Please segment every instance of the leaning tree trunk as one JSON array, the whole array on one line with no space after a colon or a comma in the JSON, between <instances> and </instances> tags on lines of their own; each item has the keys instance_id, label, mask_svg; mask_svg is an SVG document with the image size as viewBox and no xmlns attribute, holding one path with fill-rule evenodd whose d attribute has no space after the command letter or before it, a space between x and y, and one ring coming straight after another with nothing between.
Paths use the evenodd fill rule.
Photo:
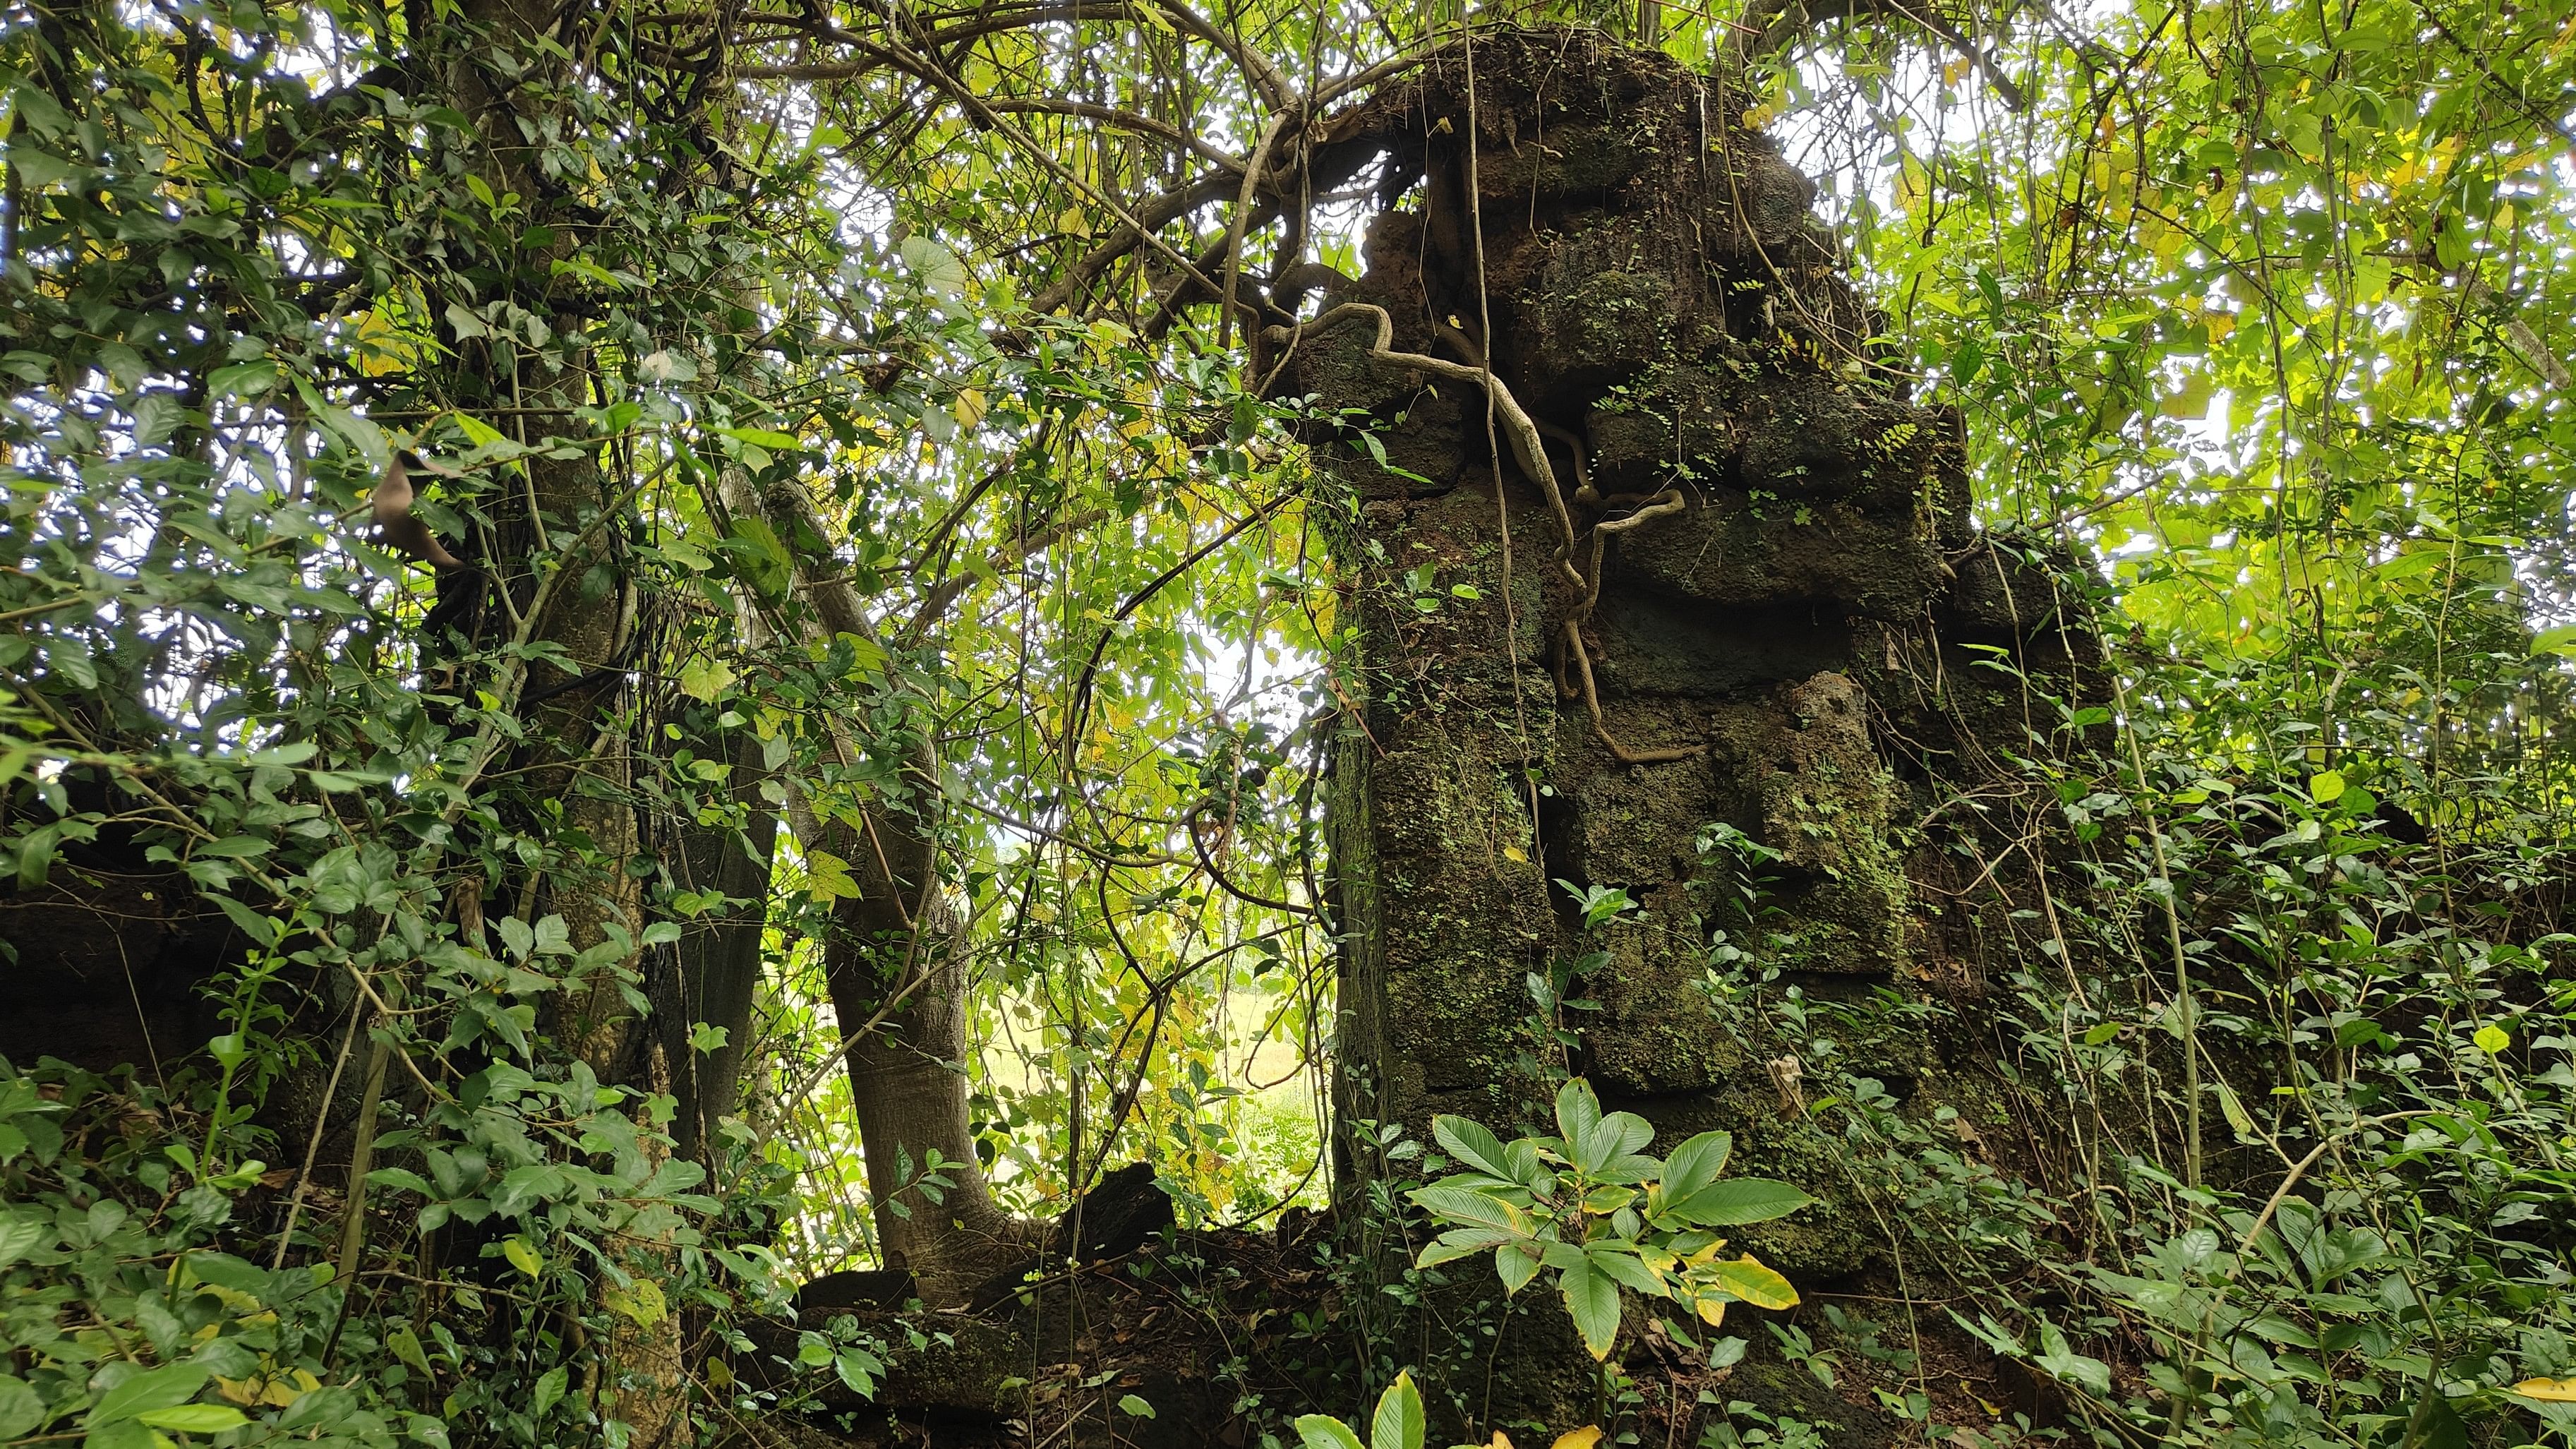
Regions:
<instances>
[{"instance_id":1,"label":"leaning tree trunk","mask_svg":"<svg viewBox=\"0 0 2576 1449\"><path fill-rule=\"evenodd\" d=\"M895 788L882 790L847 822L810 820L803 843L844 861L858 894L836 901L824 954L827 989L840 1028L883 1265L912 1275L920 1299L935 1308L960 1304L992 1273L1026 1255L1031 1230L996 1205L976 1154L968 1101L966 956L956 946L938 875L938 754L931 723L916 711L910 739L877 742L899 753ZM855 592L829 557L807 557L798 570L818 636L872 634ZM827 538L804 500L782 487L754 500L746 491L728 499L729 506L761 509L782 537ZM836 744L853 761L869 744L842 736Z\"/></svg>"},{"instance_id":2,"label":"leaning tree trunk","mask_svg":"<svg viewBox=\"0 0 2576 1449\"><path fill-rule=\"evenodd\" d=\"M1327 818L1343 944L1337 1094L1344 1119L1409 1124L1459 1112L1505 1132L1546 1118L1527 981L1555 970L1587 1008L1567 1067L1658 1128L1658 1152L1703 1129L1730 1129L1743 1170L1796 1181L1821 1204L1743 1238L1794 1280L1873 1283L1888 1270L1888 1242L1832 1139L1801 1110L1802 1043L1763 1020L1715 1018L1701 989L1715 929L1762 950L1821 1008L1976 991L1976 909L1926 907L1920 883L1947 868L1910 830L1935 797L1930 761L1958 778L1978 737L2026 747L2021 697L1964 646L1995 643L2040 677L2079 675L2094 646L2080 631L2058 631L2047 576L2007 563L1970 528L1956 415L1917 406L1866 339L1879 330L1841 278L1835 244L1809 213L1815 188L1740 119L1740 99L1661 56L1556 32L1500 38L1440 56L1419 80L1373 102L1399 135L1387 195L1419 176L1419 205L1381 214L1367 233L1365 276L1337 285L1293 336L1286 390L1379 418L1386 469L1353 447L1325 451L1360 503L1340 553L1351 569L1365 715L1336 758ZM1934 1041L1918 1013L1877 1013L1874 1070L1912 1108L1963 1099L1990 1051ZM1570 1421L1597 1386L1582 1350L1539 1324L1532 1350L1495 1375L1495 1417ZM1643 910L1594 933L1556 882L1624 889ZM1768 856L1758 920L1730 916L1726 892ZM1352 1158L1346 1186L1395 1166Z\"/></svg>"}]
</instances>

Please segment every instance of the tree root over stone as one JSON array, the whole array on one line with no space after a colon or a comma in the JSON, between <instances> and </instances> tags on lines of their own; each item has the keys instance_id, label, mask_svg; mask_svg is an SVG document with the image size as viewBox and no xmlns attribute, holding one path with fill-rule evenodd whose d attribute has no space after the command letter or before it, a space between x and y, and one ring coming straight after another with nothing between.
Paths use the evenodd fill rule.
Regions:
<instances>
[{"instance_id":1,"label":"tree root over stone","mask_svg":"<svg viewBox=\"0 0 2576 1449\"><path fill-rule=\"evenodd\" d=\"M1565 689L1567 661L1596 736L1619 763L1631 765L1666 763L1693 758L1707 751L1706 744L1630 749L1608 731L1582 630L1598 602L1606 535L1634 528L1651 519L1679 512L1686 506L1679 489L1666 489L1628 517L1592 523L1588 567L1577 566L1574 553L1583 538L1545 450L1543 431L1468 338L1459 337L1461 347L1480 359L1475 366L1425 354L1393 350L1394 320L1382 305L1345 301L1296 328L1272 327L1267 335L1289 354L1302 340L1353 320L1373 318L1376 330L1368 355L1373 359L1482 387L1501 418L1516 463L1543 491L1559 536L1553 561L1579 593L1578 602L1556 628L1559 691ZM1602 502L1584 477L1581 444L1559 430L1549 429L1573 445L1578 478L1577 500L1589 506Z\"/></svg>"}]
</instances>

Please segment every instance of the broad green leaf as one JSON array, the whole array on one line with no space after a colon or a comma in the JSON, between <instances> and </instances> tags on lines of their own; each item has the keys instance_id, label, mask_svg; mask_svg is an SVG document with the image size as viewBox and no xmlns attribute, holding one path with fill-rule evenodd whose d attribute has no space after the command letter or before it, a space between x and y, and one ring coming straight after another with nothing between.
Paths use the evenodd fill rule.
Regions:
<instances>
[{"instance_id":1,"label":"broad green leaf","mask_svg":"<svg viewBox=\"0 0 2576 1449\"><path fill-rule=\"evenodd\" d=\"M1616 1247L1596 1244L1587 1250L1587 1256L1595 1269L1626 1287L1652 1297L1666 1296L1668 1289L1663 1278L1646 1265L1636 1254Z\"/></svg>"},{"instance_id":2,"label":"broad green leaf","mask_svg":"<svg viewBox=\"0 0 2576 1449\"><path fill-rule=\"evenodd\" d=\"M42 1399L28 1382L13 1375L0 1373L0 1440L11 1440L26 1436L45 1422L49 1417Z\"/></svg>"},{"instance_id":3,"label":"broad green leaf","mask_svg":"<svg viewBox=\"0 0 2576 1449\"><path fill-rule=\"evenodd\" d=\"M2041 1351L2032 1358L2042 1369L2064 1382L2075 1384L2097 1394L2109 1393L2111 1386L2111 1375L2108 1366L2100 1360L2073 1351L2063 1331L2052 1323L2043 1322L2040 1326Z\"/></svg>"},{"instance_id":4,"label":"broad green leaf","mask_svg":"<svg viewBox=\"0 0 2576 1449\"><path fill-rule=\"evenodd\" d=\"M1731 1135L1722 1130L1699 1133L1677 1147L1666 1160L1661 1178L1663 1194L1667 1203L1687 1197L1720 1179L1731 1151Z\"/></svg>"},{"instance_id":5,"label":"broad green leaf","mask_svg":"<svg viewBox=\"0 0 2576 1449\"><path fill-rule=\"evenodd\" d=\"M1618 1284L1587 1262L1564 1270L1558 1278L1559 1289L1589 1353L1597 1360L1605 1359L1615 1339L1621 1316Z\"/></svg>"},{"instance_id":6,"label":"broad green leaf","mask_svg":"<svg viewBox=\"0 0 2576 1449\"><path fill-rule=\"evenodd\" d=\"M1303 1415L1293 1422L1305 1449L1367 1449L1356 1434L1340 1420L1325 1415Z\"/></svg>"},{"instance_id":7,"label":"broad green leaf","mask_svg":"<svg viewBox=\"0 0 2576 1449\"><path fill-rule=\"evenodd\" d=\"M137 1417L150 1411L174 1407L191 1400L211 1376L209 1370L195 1363L181 1362L135 1373L104 1393L84 1421L91 1428Z\"/></svg>"},{"instance_id":8,"label":"broad green leaf","mask_svg":"<svg viewBox=\"0 0 2576 1449\"><path fill-rule=\"evenodd\" d=\"M133 1416L140 1422L155 1428L181 1433L212 1434L239 1427L250 1421L240 1409L227 1405L190 1403L167 1408L143 1411Z\"/></svg>"},{"instance_id":9,"label":"broad green leaf","mask_svg":"<svg viewBox=\"0 0 2576 1449\"><path fill-rule=\"evenodd\" d=\"M1504 1146L1490 1130L1470 1119L1445 1114L1434 1117L1432 1125L1435 1140L1454 1157L1487 1174L1504 1179L1515 1179Z\"/></svg>"},{"instance_id":10,"label":"broad green leaf","mask_svg":"<svg viewBox=\"0 0 2576 1449\"><path fill-rule=\"evenodd\" d=\"M1763 1178L1737 1178L1714 1182L1677 1201L1668 1198L1663 1209L1672 1217L1705 1227L1735 1226L1772 1220L1792 1213L1814 1201L1806 1193L1789 1184Z\"/></svg>"},{"instance_id":11,"label":"broad green leaf","mask_svg":"<svg viewBox=\"0 0 2576 1449\"><path fill-rule=\"evenodd\" d=\"M1460 1223L1501 1230L1524 1236L1530 1231L1529 1219L1520 1209L1498 1197L1465 1189L1430 1186L1410 1191L1408 1196L1440 1222Z\"/></svg>"},{"instance_id":12,"label":"broad green leaf","mask_svg":"<svg viewBox=\"0 0 2576 1449\"><path fill-rule=\"evenodd\" d=\"M1424 1404L1407 1370L1400 1371L1396 1379L1382 1394L1373 1418L1369 1449L1422 1449L1426 1426Z\"/></svg>"},{"instance_id":13,"label":"broad green leaf","mask_svg":"<svg viewBox=\"0 0 2576 1449\"><path fill-rule=\"evenodd\" d=\"M425 1375L433 1371L417 1336L408 1325L397 1325L386 1333L385 1340L387 1346L402 1363Z\"/></svg>"},{"instance_id":14,"label":"broad green leaf","mask_svg":"<svg viewBox=\"0 0 2576 1449\"><path fill-rule=\"evenodd\" d=\"M1562 1140L1571 1156L1586 1134L1601 1121L1602 1115L1598 1100L1589 1082L1576 1077L1559 1089L1555 1101L1555 1114Z\"/></svg>"}]
</instances>

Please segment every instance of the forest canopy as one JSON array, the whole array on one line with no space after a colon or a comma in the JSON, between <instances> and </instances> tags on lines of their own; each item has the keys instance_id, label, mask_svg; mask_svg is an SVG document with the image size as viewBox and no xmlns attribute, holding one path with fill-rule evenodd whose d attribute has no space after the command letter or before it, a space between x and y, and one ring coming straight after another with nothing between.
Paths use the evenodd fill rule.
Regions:
<instances>
[{"instance_id":1,"label":"forest canopy","mask_svg":"<svg viewBox=\"0 0 2576 1449\"><path fill-rule=\"evenodd\" d=\"M2576 632L2576 12L2488 0L1983 5L1872 0L1376 6L1347 0L67 1L0 8L0 1331L0 1443L92 1449L1059 1443L2273 1444L2576 1445L2576 763L2566 739Z\"/></svg>"}]
</instances>

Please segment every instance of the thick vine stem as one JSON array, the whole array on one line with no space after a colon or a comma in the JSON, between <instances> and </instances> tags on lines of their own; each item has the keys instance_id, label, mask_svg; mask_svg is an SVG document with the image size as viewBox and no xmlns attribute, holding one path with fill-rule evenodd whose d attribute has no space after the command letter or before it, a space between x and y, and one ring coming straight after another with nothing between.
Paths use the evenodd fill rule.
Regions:
<instances>
[{"instance_id":1,"label":"thick vine stem","mask_svg":"<svg viewBox=\"0 0 2576 1449\"><path fill-rule=\"evenodd\" d=\"M1542 488L1560 537L1555 562L1582 595L1558 630L1564 653L1572 658L1587 714L1597 736L1620 763L1634 765L1673 762L1705 753L1706 744L1634 751L1622 745L1608 730L1581 630L1598 601L1606 533L1629 530L1651 518L1679 512L1686 506L1679 489L1667 489L1638 512L1620 520L1593 525L1590 570L1579 569L1572 560L1580 538L1569 506L1545 452L1543 431L1468 339L1460 338L1481 361L1475 367L1425 354L1393 351L1394 320L1384 307L1366 302L1344 302L1299 327L1272 327L1265 335L1289 350L1306 337L1356 318L1371 318L1376 324L1369 357L1453 380L1472 382L1484 389L1504 423L1517 464ZM1558 428L1547 429L1573 446L1581 497L1588 506L1594 500L1579 442ZM1558 677L1561 690L1565 679L1560 666Z\"/></svg>"}]
</instances>

